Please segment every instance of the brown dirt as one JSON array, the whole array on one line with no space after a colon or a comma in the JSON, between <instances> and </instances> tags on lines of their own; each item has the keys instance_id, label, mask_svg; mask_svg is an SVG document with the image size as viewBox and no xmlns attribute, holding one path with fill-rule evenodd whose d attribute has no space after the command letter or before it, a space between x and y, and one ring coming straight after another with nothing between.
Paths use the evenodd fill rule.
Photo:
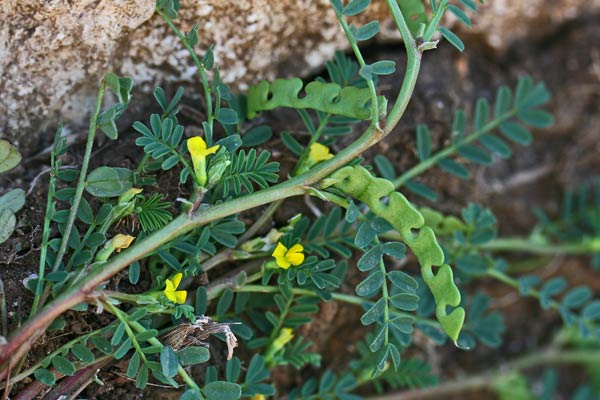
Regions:
<instances>
[{"instance_id":1,"label":"brown dirt","mask_svg":"<svg viewBox=\"0 0 600 400\"><path fill-rule=\"evenodd\" d=\"M435 188L442 196L436 207L442 211L455 214L470 201L487 205L497 214L502 235L527 234L535 222L531 209L533 204L555 214L559 210L561 191L589 182L600 175L600 113L600 28L597 15L569 22L548 36L532 41L524 40L516 43L503 54L496 53L475 36L467 37L465 54L460 54L444 43L439 50L425 54L422 72L414 97L400 125L390 137L367 152L366 159L382 153L394 162L397 169L402 170L415 164L414 133L417 123L427 122L433 134L435 146L440 147L447 139L454 110L459 106L469 110L480 95L492 100L496 89L503 84L514 86L518 76L527 73L545 82L555 97L549 107L556 118L556 125L550 129L536 132L533 146L514 149L515 155L488 168L475 168L472 180L466 182L432 170L424 176L424 182ZM508 331L501 349L491 349L480 346L473 352L464 352L449 346L435 348L434 369L443 372L443 379L493 368L504 361L547 343L560 324L559 316L551 312L541 312L537 303L517 299L508 288L492 282L478 286L498 300L495 304L504 314ZM0 246L0 275L4 283L12 331L27 316L31 299L22 286L22 280L37 270L47 180L47 175L39 180L28 197L25 209L18 214L19 226L12 239ZM362 334L356 323L357 309L343 305L325 305L315 322L304 330L323 354L323 365L336 370L343 368L353 356L354 344ZM102 372L99 377L108 384L104 388L93 384L85 391L87 397L101 399L166 398L169 391L154 387L143 391L136 391L115 367ZM129 133L117 144L103 142L95 153L92 165L132 166L142 154L133 143L134 135ZM573 286L584 282L600 292L600 278L590 271L588 258L558 259L556 272L566 276ZM29 187L35 176L48 165L45 156L26 160L14 172L0 180L0 188ZM294 114L288 110L265 115L276 133L282 130L302 131L300 123L288 124ZM404 64L403 49L396 46L369 48L370 59L394 59L400 67ZM86 330L88 324L99 326L100 318L69 313L67 317L73 333ZM67 338L51 332L34 350L32 357L45 355ZM160 189L173 200L186 190L170 183L177 180L168 174L160 178ZM280 223L306 207L301 199L292 199L275 217ZM306 375L286 369L273 372L277 383L282 388ZM292 161L277 138L273 140L274 157L282 163L282 171L289 169ZM382 86L387 93L396 93L401 82L398 77L382 79ZM72 149L69 164L78 165L81 144ZM350 292L359 275L352 273L343 288ZM490 394L474 393L472 398L485 399L494 397ZM420 205L429 203L413 197ZM571 379L582 380L576 373Z\"/></svg>"}]
</instances>

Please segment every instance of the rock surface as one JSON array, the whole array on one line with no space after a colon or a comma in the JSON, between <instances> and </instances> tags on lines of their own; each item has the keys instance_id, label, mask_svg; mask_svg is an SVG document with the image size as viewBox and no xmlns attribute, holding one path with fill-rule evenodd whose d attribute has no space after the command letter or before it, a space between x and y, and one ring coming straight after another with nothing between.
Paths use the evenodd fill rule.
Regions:
<instances>
[{"instance_id":1,"label":"rock surface","mask_svg":"<svg viewBox=\"0 0 600 400\"><path fill-rule=\"evenodd\" d=\"M39 150L38 138L49 138L42 134L53 129L59 119L73 128L84 126L94 103L97 85L104 73L112 71L133 77L136 85L134 95L138 110L142 108L150 98L141 94L150 92L154 86L167 83L188 86L190 93L197 88L194 68L187 53L162 20L153 14L154 1L132 0L81 0L74 2L66 0L5 0L0 12L0 116L0 137L13 141L26 154ZM223 80L242 90L257 80L312 72L330 58L336 49L344 47L346 43L327 0L184 0L177 24L180 29L188 31L195 22L199 24L199 52L214 43L217 63L221 69ZM483 33L491 46L500 47L519 37L555 27L557 23L600 7L600 0L554 0L550 6L545 0L522 2L514 0L496 0L485 5L475 20L474 33ZM382 19L385 15L384 1L374 1L364 19Z\"/></svg>"}]
</instances>

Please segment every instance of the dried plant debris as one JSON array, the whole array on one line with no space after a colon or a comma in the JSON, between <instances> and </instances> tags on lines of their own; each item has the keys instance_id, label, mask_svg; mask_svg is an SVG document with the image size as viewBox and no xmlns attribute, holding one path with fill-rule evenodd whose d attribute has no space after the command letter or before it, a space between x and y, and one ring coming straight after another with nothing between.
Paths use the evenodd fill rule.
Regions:
<instances>
[{"instance_id":1,"label":"dried plant debris","mask_svg":"<svg viewBox=\"0 0 600 400\"><path fill-rule=\"evenodd\" d=\"M209 348L209 344L205 340L213 334L224 333L228 351L227 360L232 359L234 349L239 345L236 337L231 330L230 325L240 323L221 323L214 321L209 317L205 316L199 316L195 322L178 324L175 328L163 336L164 343L177 350L193 345L201 345Z\"/></svg>"}]
</instances>

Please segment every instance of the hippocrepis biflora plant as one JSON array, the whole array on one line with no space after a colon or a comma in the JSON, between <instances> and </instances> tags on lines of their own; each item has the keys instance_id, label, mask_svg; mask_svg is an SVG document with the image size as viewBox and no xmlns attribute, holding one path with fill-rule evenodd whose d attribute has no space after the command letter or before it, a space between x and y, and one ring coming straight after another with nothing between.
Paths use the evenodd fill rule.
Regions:
<instances>
[{"instance_id":1,"label":"hippocrepis biflora plant","mask_svg":"<svg viewBox=\"0 0 600 400\"><path fill-rule=\"evenodd\" d=\"M200 135L188 137L178 119L178 104L184 92L179 89L170 101L161 87L153 92L162 112L134 125L144 155L136 169L103 166L87 172L97 130L114 140L118 139L117 119L127 111L133 80L108 73L101 82L80 170L61 168L61 158L68 149L59 127L51 154L51 171L38 274L26 283L35 296L29 318L0 344L0 378L7 390L27 378L36 379L21 395L31 399L46 390L55 395L76 393L95 379L96 371L124 359L127 377L140 389L152 382L181 389L181 399L263 399L277 393L269 382L270 370L279 365L321 367L321 355L309 351L313 343L297 329L313 320L321 302L336 301L358 305L364 309L359 319L367 333L347 371L329 372L281 395L291 399L360 398L352 392L369 383L379 389L428 386L437 380L423 361L400 357L411 344L415 328L439 344L449 341L466 350L479 344L498 347L504 327L500 313L488 311L490 298L480 292L467 296L464 284L484 277L496 279L540 301L541 307L557 309L568 327L576 327L580 336L599 337L600 304L585 285L556 298L568 285L562 277L542 283L534 276L512 277L510 265L497 254L515 249L537 253L600 254L600 190L597 186L596 202L573 213L580 224L583 212L595 215L595 226L582 225L578 235L560 236L547 217L529 238L496 238L496 219L489 210L474 204L467 205L459 218L411 203L400 189L435 201L436 193L417 178L432 167L468 180L468 163L487 165L513 153L506 141L528 146L533 138L527 127L543 128L552 124L552 116L539 108L551 98L544 85L523 77L513 90L502 86L492 104L480 98L471 119L462 110L456 111L449 144L435 153L427 126L419 125L415 136L419 163L398 175L384 155L374 158L377 173L358 156L393 132L405 110L415 87L423 54L435 50L439 35L461 51L465 48L458 36L440 24L448 11L468 27L477 5L471 0L427 2L386 0L389 12L403 39L407 57L400 92L389 100L377 93L378 76L396 73L396 63L385 59L367 65L358 44L379 34L378 21L355 27L351 21L369 6L370 0L330 1L352 50L355 61L340 53L327 66L329 77L305 84L298 77L254 84L245 95L235 95L220 79L211 47L201 57L196 54L197 26L185 34L175 24L179 5L177 0L158 0L156 10L185 46L197 67L203 93L200 107L205 117ZM255 149L259 144L267 147L273 130L252 120L260 113L282 107L295 109L310 135L305 141L283 131L280 138L297 162L289 175L283 178L269 151ZM109 324L70 339L42 359L23 361L44 332L65 328L64 312L88 310L113 315ZM319 199L330 211L315 219L301 214L267 232L276 210L290 197L306 195ZM167 201L174 194L158 192L156 180L164 170L176 175L188 196ZM352 293L342 293L340 287L356 253L361 281ZM195 278L225 263L239 268L200 286ZM411 255L421 270L417 275L400 270L397 261ZM267 207L250 225L241 221L240 214L260 206ZM121 292L111 279L125 272L132 290ZM337 153L332 150L338 138L359 132L349 144ZM207 342L213 334L225 342L221 351L208 351ZM105 92L112 93L117 103L103 110ZM488 383L499 392L508 377L504 376ZM149 287L137 288L141 275L151 282ZM189 367L203 363L202 377ZM244 361L235 355L243 347Z\"/></svg>"}]
</instances>

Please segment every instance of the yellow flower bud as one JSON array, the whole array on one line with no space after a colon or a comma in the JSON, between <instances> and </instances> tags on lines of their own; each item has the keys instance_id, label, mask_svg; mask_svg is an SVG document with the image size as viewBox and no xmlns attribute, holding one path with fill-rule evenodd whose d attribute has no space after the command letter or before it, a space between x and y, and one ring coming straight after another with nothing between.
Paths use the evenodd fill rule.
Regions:
<instances>
[{"instance_id":1,"label":"yellow flower bud","mask_svg":"<svg viewBox=\"0 0 600 400\"><path fill-rule=\"evenodd\" d=\"M205 140L200 135L187 139L187 147L191 157L194 171L198 184L203 187L206 185L207 181L206 160L208 155L216 153L220 146L216 145L208 148Z\"/></svg>"}]
</instances>

